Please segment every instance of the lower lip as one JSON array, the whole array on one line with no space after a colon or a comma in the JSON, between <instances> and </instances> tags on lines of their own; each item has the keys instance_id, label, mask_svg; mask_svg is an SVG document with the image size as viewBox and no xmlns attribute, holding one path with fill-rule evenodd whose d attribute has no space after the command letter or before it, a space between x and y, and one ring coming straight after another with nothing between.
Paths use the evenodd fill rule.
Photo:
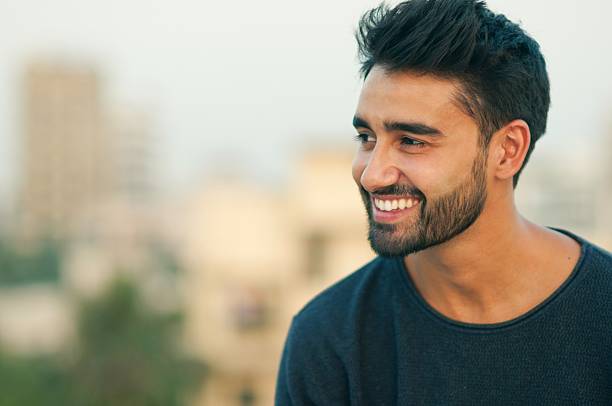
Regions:
<instances>
[{"instance_id":1,"label":"lower lip","mask_svg":"<svg viewBox=\"0 0 612 406\"><path fill-rule=\"evenodd\" d=\"M386 222L388 223L398 221L402 218L411 213L420 205L420 201L413 205L412 207L403 209L399 209L388 211L383 211L377 208L372 200L373 217L375 221L380 222Z\"/></svg>"}]
</instances>

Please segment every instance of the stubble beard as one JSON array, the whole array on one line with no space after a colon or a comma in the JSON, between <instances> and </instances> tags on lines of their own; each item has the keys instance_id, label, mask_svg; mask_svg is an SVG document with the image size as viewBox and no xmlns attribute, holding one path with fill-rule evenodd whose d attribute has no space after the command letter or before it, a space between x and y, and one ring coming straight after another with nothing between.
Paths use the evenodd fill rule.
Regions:
<instances>
[{"instance_id":1,"label":"stubble beard","mask_svg":"<svg viewBox=\"0 0 612 406\"><path fill-rule=\"evenodd\" d=\"M485 165L486 151L481 150L475 159L466 181L445 195L429 200L425 196L421 191L415 188L399 185L392 185L376 192L380 194L388 194L401 196L412 195L420 198L419 216L408 223L398 223L392 224L375 222L373 218L372 206L370 195L363 187L359 187L366 208L369 225L368 239L373 250L380 256L405 256L445 242L460 234L472 225L482 212L486 198L486 186Z\"/></svg>"}]
</instances>

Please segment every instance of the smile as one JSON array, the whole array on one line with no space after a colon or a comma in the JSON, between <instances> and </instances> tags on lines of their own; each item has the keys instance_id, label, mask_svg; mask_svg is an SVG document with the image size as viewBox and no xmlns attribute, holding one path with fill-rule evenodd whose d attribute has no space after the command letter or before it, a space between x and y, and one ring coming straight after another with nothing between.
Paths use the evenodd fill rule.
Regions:
<instances>
[{"instance_id":1,"label":"smile","mask_svg":"<svg viewBox=\"0 0 612 406\"><path fill-rule=\"evenodd\" d=\"M388 212L391 211L408 209L418 204L419 203L419 199L412 197L406 197L408 198L392 199L383 199L373 198L374 204L377 209Z\"/></svg>"},{"instance_id":2,"label":"smile","mask_svg":"<svg viewBox=\"0 0 612 406\"><path fill-rule=\"evenodd\" d=\"M393 223L401 221L407 217L412 216L413 211L419 206L421 199L414 196L407 196L401 197L388 195L390 196L379 196L377 197L371 196L372 205L374 206L372 215L372 219L377 222L384 223Z\"/></svg>"}]
</instances>

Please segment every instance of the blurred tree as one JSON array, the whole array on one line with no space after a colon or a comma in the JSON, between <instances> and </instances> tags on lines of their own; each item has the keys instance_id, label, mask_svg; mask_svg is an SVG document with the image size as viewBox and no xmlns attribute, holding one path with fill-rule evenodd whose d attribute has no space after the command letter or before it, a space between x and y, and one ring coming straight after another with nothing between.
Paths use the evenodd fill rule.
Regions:
<instances>
[{"instance_id":1,"label":"blurred tree","mask_svg":"<svg viewBox=\"0 0 612 406\"><path fill-rule=\"evenodd\" d=\"M34 246L27 250L20 249L9 240L0 241L0 286L6 286L11 287L43 282L46 283L58 283L60 279L61 264L61 260L63 248L61 241L50 238L43 238Z\"/></svg>"},{"instance_id":2,"label":"blurred tree","mask_svg":"<svg viewBox=\"0 0 612 406\"><path fill-rule=\"evenodd\" d=\"M21 357L0 352L0 406L19 406L30 405L63 406L70 404L68 375L55 359L51 357Z\"/></svg>"},{"instance_id":3,"label":"blurred tree","mask_svg":"<svg viewBox=\"0 0 612 406\"><path fill-rule=\"evenodd\" d=\"M138 289L134 283L125 279L117 279L102 297L79 304L78 314L78 338L76 347L60 355L43 357L18 357L0 352L0 406L109 406L176 406L186 404L191 390L200 388L206 373L206 365L187 356L180 351L179 338L182 317L180 313L162 314L152 311L144 305L140 298Z\"/></svg>"},{"instance_id":4,"label":"blurred tree","mask_svg":"<svg viewBox=\"0 0 612 406\"><path fill-rule=\"evenodd\" d=\"M177 345L182 318L181 313L159 314L149 311L143 304L133 283L119 278L102 298L82 304L79 321L79 346L76 350L73 366L70 370L75 404L92 406L121 405L131 406L150 405L171 406L184 404L189 390L200 387L206 371L205 365L182 354Z\"/></svg>"}]
</instances>

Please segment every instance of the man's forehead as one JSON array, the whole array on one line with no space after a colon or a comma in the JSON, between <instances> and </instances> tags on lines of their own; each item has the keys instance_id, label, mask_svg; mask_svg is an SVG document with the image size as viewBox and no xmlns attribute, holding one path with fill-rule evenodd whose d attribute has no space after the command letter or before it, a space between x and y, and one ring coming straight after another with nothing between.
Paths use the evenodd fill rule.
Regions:
<instances>
[{"instance_id":1,"label":"man's forehead","mask_svg":"<svg viewBox=\"0 0 612 406\"><path fill-rule=\"evenodd\" d=\"M425 74L408 71L396 72L389 72L382 68L374 67L364 82L356 110L355 116L370 121L384 121L417 120L427 122L434 125L441 120L447 120L453 116L466 114L459 106L457 96L460 91L458 81L451 79L445 79L429 74Z\"/></svg>"},{"instance_id":2,"label":"man's forehead","mask_svg":"<svg viewBox=\"0 0 612 406\"><path fill-rule=\"evenodd\" d=\"M427 101L434 101L440 104L448 103L453 101L453 97L459 90L460 86L457 80L443 78L430 74L419 73L411 71L406 71L390 72L382 68L375 67L366 78L363 85L361 93L361 97L367 96L391 97L395 99L423 99Z\"/></svg>"}]
</instances>

